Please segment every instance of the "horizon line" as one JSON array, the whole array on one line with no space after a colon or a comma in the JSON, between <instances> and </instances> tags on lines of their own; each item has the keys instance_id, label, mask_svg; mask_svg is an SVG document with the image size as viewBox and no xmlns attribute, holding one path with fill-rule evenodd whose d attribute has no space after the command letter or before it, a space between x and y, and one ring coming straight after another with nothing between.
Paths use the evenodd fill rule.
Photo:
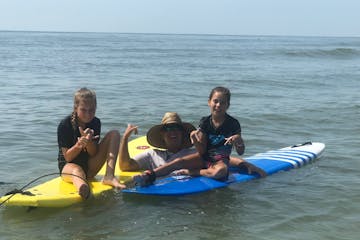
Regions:
<instances>
[{"instance_id":1,"label":"horizon line","mask_svg":"<svg viewBox=\"0 0 360 240\"><path fill-rule=\"evenodd\" d=\"M200 35L211 36L224 36L253 37L309 37L332 38L359 38L360 36L342 35L309 35L293 34L295 35L289 34L290 35L284 34L231 34L209 33L174 33L140 32L125 32L97 31L75 31L53 30L12 30L0 29L0 32L18 32L41 33L67 33L80 34L84 33L89 34L137 34L160 35L197 35L202 36Z\"/></svg>"}]
</instances>

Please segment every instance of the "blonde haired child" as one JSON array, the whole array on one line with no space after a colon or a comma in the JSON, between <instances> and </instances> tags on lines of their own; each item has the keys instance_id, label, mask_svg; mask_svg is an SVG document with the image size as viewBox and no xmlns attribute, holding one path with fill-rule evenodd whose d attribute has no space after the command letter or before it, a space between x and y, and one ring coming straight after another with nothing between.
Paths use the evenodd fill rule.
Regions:
<instances>
[{"instance_id":1,"label":"blonde haired child","mask_svg":"<svg viewBox=\"0 0 360 240\"><path fill-rule=\"evenodd\" d=\"M97 104L96 96L95 92L86 88L81 88L74 94L74 105L72 114L64 118L58 126L57 133L59 150L58 157L58 166L63 180L67 182L72 182L78 190L79 194L83 199L87 199L90 195L90 189L85 179L93 178L99 171L106 161L106 173L102 181L104 184L113 186L117 188L125 188L114 175L115 165L118 153L120 140L120 135L118 131L112 130L105 134L104 138L100 142L101 122L95 115Z\"/></svg>"}]
</instances>

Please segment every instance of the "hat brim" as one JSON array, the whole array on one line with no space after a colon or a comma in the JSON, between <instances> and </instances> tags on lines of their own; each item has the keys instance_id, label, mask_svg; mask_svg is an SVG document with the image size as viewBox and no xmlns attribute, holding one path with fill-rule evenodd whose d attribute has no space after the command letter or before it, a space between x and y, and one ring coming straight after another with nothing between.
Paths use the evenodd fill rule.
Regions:
<instances>
[{"instance_id":1,"label":"hat brim","mask_svg":"<svg viewBox=\"0 0 360 240\"><path fill-rule=\"evenodd\" d=\"M147 135L147 140L150 145L154 147L165 149L167 149L165 142L162 136L161 137L161 132L164 125L163 124L159 124L154 126L148 130ZM181 125L183 126L184 131L182 148L188 148L192 146L192 144L190 138L190 134L193 130L197 129L191 124L184 121Z\"/></svg>"}]
</instances>

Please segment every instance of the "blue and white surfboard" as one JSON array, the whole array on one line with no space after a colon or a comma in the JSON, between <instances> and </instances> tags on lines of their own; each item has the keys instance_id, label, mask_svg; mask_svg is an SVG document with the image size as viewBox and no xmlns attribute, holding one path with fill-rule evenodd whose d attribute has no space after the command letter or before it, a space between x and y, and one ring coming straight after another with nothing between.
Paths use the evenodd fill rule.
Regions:
<instances>
[{"instance_id":1,"label":"blue and white surfboard","mask_svg":"<svg viewBox=\"0 0 360 240\"><path fill-rule=\"evenodd\" d=\"M228 186L230 184L243 182L258 178L258 175L250 175L241 171L240 173L238 168L231 168L229 178L226 182L219 181L205 177L175 176L170 176L156 180L152 186L142 187L137 186L133 188L123 190L124 193L128 193L154 195L181 195L192 194L207 191L214 189ZM313 161L321 156L325 148L325 144L317 142L307 142L307 143L291 146L284 148L261 153L245 158L249 162L264 170L269 175L279 172L301 167Z\"/></svg>"}]
</instances>

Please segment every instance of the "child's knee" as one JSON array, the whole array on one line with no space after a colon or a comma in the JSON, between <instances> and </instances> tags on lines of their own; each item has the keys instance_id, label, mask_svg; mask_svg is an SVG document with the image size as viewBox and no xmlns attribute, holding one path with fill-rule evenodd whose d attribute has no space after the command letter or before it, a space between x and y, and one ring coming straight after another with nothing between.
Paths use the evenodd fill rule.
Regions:
<instances>
[{"instance_id":1,"label":"child's knee","mask_svg":"<svg viewBox=\"0 0 360 240\"><path fill-rule=\"evenodd\" d=\"M120 138L121 136L118 130L112 130L108 132L107 135L112 139L117 140L115 141L120 141Z\"/></svg>"},{"instance_id":2,"label":"child's knee","mask_svg":"<svg viewBox=\"0 0 360 240\"><path fill-rule=\"evenodd\" d=\"M83 177L85 176L85 172L84 171L80 166L77 166L73 168L71 174L72 172L73 176L78 176Z\"/></svg>"}]
</instances>

